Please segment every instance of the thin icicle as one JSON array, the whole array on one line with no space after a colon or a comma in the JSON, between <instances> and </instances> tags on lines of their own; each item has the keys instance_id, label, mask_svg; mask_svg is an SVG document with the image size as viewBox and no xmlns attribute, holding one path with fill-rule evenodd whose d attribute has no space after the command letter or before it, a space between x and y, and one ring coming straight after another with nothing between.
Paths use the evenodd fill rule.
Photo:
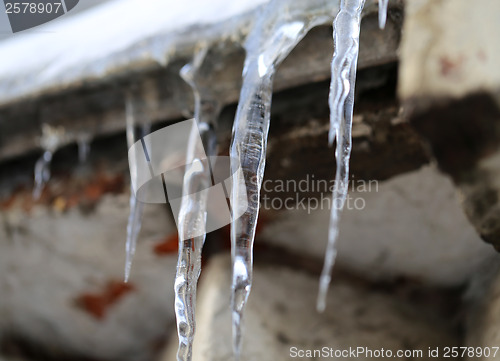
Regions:
<instances>
[{"instance_id":1,"label":"thin icicle","mask_svg":"<svg viewBox=\"0 0 500 361\"><path fill-rule=\"evenodd\" d=\"M46 150L43 154L38 160L35 165L34 178L35 182L35 186L33 190L33 200L39 200L42 192L45 185L50 179L51 173L50 169L50 165L52 160L53 154L51 151Z\"/></svg>"},{"instance_id":2,"label":"thin icicle","mask_svg":"<svg viewBox=\"0 0 500 361\"><path fill-rule=\"evenodd\" d=\"M206 57L209 48L205 47L195 55L193 62L183 67L180 73L182 77L192 88L195 100L195 119L198 127L193 127L188 143L186 159L186 170L183 182L183 196L178 218L179 246L178 262L175 283L175 309L179 342L177 361L190 361L192 356L192 347L195 331L195 313L197 284L201 269L201 253L205 238L205 232L207 209L207 194L201 191L211 186L212 178L210 161L204 163L195 154L205 153L209 157L216 155L217 151L215 127L220 110L220 106L211 92L205 85L209 75L201 69ZM200 152L198 147L203 147L205 151ZM202 234L202 236L193 236L193 234ZM201 135L202 145L198 140Z\"/></svg>"},{"instance_id":3,"label":"thin icicle","mask_svg":"<svg viewBox=\"0 0 500 361\"><path fill-rule=\"evenodd\" d=\"M82 134L78 136L77 140L78 150L78 155L80 164L82 164L86 162L89 154L90 152L90 141L91 137L90 134L86 133L82 133Z\"/></svg>"},{"instance_id":4,"label":"thin icicle","mask_svg":"<svg viewBox=\"0 0 500 361\"><path fill-rule=\"evenodd\" d=\"M379 27L380 29L384 29L386 24L387 14L388 4L389 0L379 0L378 16L379 22Z\"/></svg>"},{"instance_id":5,"label":"thin icicle","mask_svg":"<svg viewBox=\"0 0 500 361\"><path fill-rule=\"evenodd\" d=\"M50 167L53 155L55 152L64 141L65 137L65 132L63 128L59 127L53 127L47 124L42 124L42 136L40 140L40 145L44 151L43 154L35 164L34 177L35 184L32 195L34 200L38 200L41 196L44 186L50 179L51 174Z\"/></svg>"},{"instance_id":6,"label":"thin icicle","mask_svg":"<svg viewBox=\"0 0 500 361\"><path fill-rule=\"evenodd\" d=\"M242 338L242 324L244 311L252 285L253 246L259 209L260 193L264 172L268 130L269 129L273 79L276 68L312 27L329 19L331 15L331 1L297 1L292 3L284 0L273 0L266 6L248 37L245 46L247 54L243 74L243 84L233 129L233 135L230 152L231 159L237 159L239 164L232 164L231 174L235 173L237 167L241 165L241 177L233 176L231 199L233 211L245 208L243 215L233 222L231 232L233 273L232 278L232 301L233 347L236 359L240 358ZM246 188L240 189L239 184L244 184ZM304 16L308 12L308 17Z\"/></svg>"},{"instance_id":7,"label":"thin icicle","mask_svg":"<svg viewBox=\"0 0 500 361\"><path fill-rule=\"evenodd\" d=\"M135 254L137 241L138 237L141 227L142 221L143 203L139 202L134 195L132 191L131 193L129 203L130 210L127 227L126 254L124 281L128 282L130 275L133 258Z\"/></svg>"},{"instance_id":8,"label":"thin icicle","mask_svg":"<svg viewBox=\"0 0 500 361\"><path fill-rule=\"evenodd\" d=\"M361 16L365 0L341 0L340 10L333 23L334 31L333 35L335 48L332 64L332 74L329 101L331 114L330 121L329 142L331 146L336 138L336 166L335 187L333 193L333 202L331 211L328 241L324 266L321 276L317 307L318 311L322 312L326 306L326 298L331 278L331 274L336 255L336 244L338 233L339 218L347 196L348 186L349 164L351 149L351 135L354 100L354 93L357 63L359 51L359 39Z\"/></svg>"},{"instance_id":9,"label":"thin icicle","mask_svg":"<svg viewBox=\"0 0 500 361\"><path fill-rule=\"evenodd\" d=\"M127 227L126 254L124 277L125 282L128 282L130 276L131 268L136 249L137 241L142 224L143 203L138 201L135 196L133 191L131 190L129 202L130 210ZM135 111L132 98L130 94L127 94L126 103L126 129L127 145L129 150L140 137L137 136L135 126L136 126ZM145 124L142 128L142 136L147 135L150 131L150 124Z\"/></svg>"}]
</instances>

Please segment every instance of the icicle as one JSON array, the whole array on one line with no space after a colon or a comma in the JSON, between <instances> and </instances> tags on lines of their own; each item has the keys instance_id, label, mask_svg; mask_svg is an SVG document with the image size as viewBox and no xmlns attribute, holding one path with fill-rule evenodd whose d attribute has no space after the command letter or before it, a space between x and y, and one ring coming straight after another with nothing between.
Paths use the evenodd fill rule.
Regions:
<instances>
[{"instance_id":1,"label":"icicle","mask_svg":"<svg viewBox=\"0 0 500 361\"><path fill-rule=\"evenodd\" d=\"M132 191L131 193L129 203L130 210L127 227L126 253L125 270L124 278L125 282L128 282L130 274L133 258L135 254L137 241L138 237L141 227L142 220L143 204L137 200Z\"/></svg>"},{"instance_id":2,"label":"icicle","mask_svg":"<svg viewBox=\"0 0 500 361\"><path fill-rule=\"evenodd\" d=\"M34 200L38 200L40 197L45 185L50 179L51 174L50 167L53 155L64 140L65 132L63 128L59 127L52 127L47 124L42 124L42 136L40 140L40 144L44 152L41 158L35 163L34 178L35 184L32 195Z\"/></svg>"},{"instance_id":3,"label":"icicle","mask_svg":"<svg viewBox=\"0 0 500 361\"><path fill-rule=\"evenodd\" d=\"M90 134L86 133L82 133L77 137L78 153L79 160L80 164L82 164L86 162L89 154L90 152L90 141L91 137Z\"/></svg>"},{"instance_id":4,"label":"icicle","mask_svg":"<svg viewBox=\"0 0 500 361\"><path fill-rule=\"evenodd\" d=\"M231 232L232 250L232 299L233 347L236 359L240 357L242 338L242 324L244 311L252 285L253 246L259 209L260 191L264 172L268 130L269 129L273 79L276 68L312 27L331 19L331 1L299 1L293 2L278 0L273 0L264 9L263 13L258 15L258 20L248 37L245 46L247 53L243 74L243 84L233 129L233 136L230 153L231 159L238 159L242 170L242 179L234 176L231 198L232 210L243 208L241 200L248 200L248 206L241 217L233 221ZM244 184L247 189L239 189L238 184ZM236 164L232 165L234 175Z\"/></svg>"},{"instance_id":5,"label":"icicle","mask_svg":"<svg viewBox=\"0 0 500 361\"><path fill-rule=\"evenodd\" d=\"M135 254L138 236L141 228L142 223L143 203L138 202L132 190L131 190L129 202L130 210L127 227L126 251L126 255L124 277L125 282L128 282L130 274L133 258ZM138 139L135 129L135 111L131 94L129 93L126 100L126 129L127 145L129 150ZM150 124L148 123L143 125L142 130L142 136L147 135L150 131Z\"/></svg>"},{"instance_id":6,"label":"icicle","mask_svg":"<svg viewBox=\"0 0 500 361\"><path fill-rule=\"evenodd\" d=\"M33 190L33 199L38 200L41 196L42 191L44 186L50 179L50 165L52 160L53 154L51 151L44 151L44 152L41 158L39 158L35 165L34 177L35 181L35 186Z\"/></svg>"},{"instance_id":7,"label":"icicle","mask_svg":"<svg viewBox=\"0 0 500 361\"><path fill-rule=\"evenodd\" d=\"M260 190L265 163L265 155L270 117L270 111L272 91L272 83L274 71L264 73L261 78L253 63L252 68L248 67L244 76L243 85L233 131L233 138L230 155L240 160L244 179L233 178L233 186L231 196L234 209L239 206L239 199L245 196L248 200L248 209L239 219L234 220L231 228L232 258L233 273L232 278L232 297L231 301L233 329L233 350L238 360L241 349L242 327L242 319L245 306L251 289L252 279L253 244L259 208ZM238 188L237 180L246 184L246 193L241 193Z\"/></svg>"},{"instance_id":8,"label":"icicle","mask_svg":"<svg viewBox=\"0 0 500 361\"><path fill-rule=\"evenodd\" d=\"M190 361L195 330L195 313L197 284L201 269L201 253L205 238L206 209L207 205L206 193L199 192L210 187L212 179L210 162L204 163L194 155L200 153L197 148L203 146L208 157L216 155L216 141L215 126L220 110L220 105L209 89L204 86L210 76L201 70L209 48L205 47L196 54L192 62L183 67L180 73L182 77L192 88L195 100L195 117L198 127L193 127L188 143L186 161L186 170L183 183L183 196L178 219L179 245L179 252L175 286L175 309L179 342L177 361ZM201 228L203 236L193 237L191 231L199 231ZM198 140L201 135L202 145Z\"/></svg>"},{"instance_id":9,"label":"icicle","mask_svg":"<svg viewBox=\"0 0 500 361\"><path fill-rule=\"evenodd\" d=\"M359 39L361 15L365 0L341 0L340 10L333 23L334 31L334 41L335 49L332 64L332 72L329 101L331 114L330 122L329 142L332 146L335 137L337 141L336 148L336 168L335 187L333 193L333 202L331 212L327 250L326 250L324 267L321 275L317 309L321 312L325 309L327 293L331 278L331 274L336 255L336 243L338 236L338 227L340 214L347 196L348 185L349 162L351 150L351 135L354 99L354 91L359 50Z\"/></svg>"},{"instance_id":10,"label":"icicle","mask_svg":"<svg viewBox=\"0 0 500 361\"><path fill-rule=\"evenodd\" d=\"M379 27L380 29L384 29L386 24L387 14L388 4L389 0L379 0L379 7L378 11Z\"/></svg>"}]
</instances>

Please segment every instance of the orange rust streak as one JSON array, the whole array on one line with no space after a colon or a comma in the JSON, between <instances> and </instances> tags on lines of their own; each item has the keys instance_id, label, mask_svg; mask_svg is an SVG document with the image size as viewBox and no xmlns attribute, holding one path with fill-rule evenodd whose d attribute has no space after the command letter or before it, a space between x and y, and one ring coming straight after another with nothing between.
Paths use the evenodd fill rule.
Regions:
<instances>
[{"instance_id":1,"label":"orange rust streak","mask_svg":"<svg viewBox=\"0 0 500 361\"><path fill-rule=\"evenodd\" d=\"M106 291L109 302L114 303L118 301L121 297L130 292L134 290L134 288L131 284L117 281L112 281L108 283L107 289Z\"/></svg>"},{"instance_id":2,"label":"orange rust streak","mask_svg":"<svg viewBox=\"0 0 500 361\"><path fill-rule=\"evenodd\" d=\"M154 248L154 253L159 256L172 254L173 253L177 253L178 251L178 245L179 243L178 234L176 233L166 237L162 242L155 245Z\"/></svg>"},{"instance_id":3,"label":"orange rust streak","mask_svg":"<svg viewBox=\"0 0 500 361\"><path fill-rule=\"evenodd\" d=\"M440 66L441 74L444 76L448 76L452 74L457 72L461 67L463 64L464 59L462 56L457 58L456 60L451 59L445 56L444 56L440 58Z\"/></svg>"},{"instance_id":4,"label":"orange rust streak","mask_svg":"<svg viewBox=\"0 0 500 361\"><path fill-rule=\"evenodd\" d=\"M122 175L108 176L101 173L91 179L83 181L74 179L67 177L60 177L59 180L63 179L64 189L59 191L56 191L50 187L50 183L44 187L41 197L38 201L34 201L32 197L31 189L20 188L16 190L7 198L0 201L0 209L6 211L16 206L20 207L28 214L35 204L43 204L52 206L61 211L65 211L81 204L96 203L106 193L118 194L124 191L124 180Z\"/></svg>"},{"instance_id":5,"label":"orange rust streak","mask_svg":"<svg viewBox=\"0 0 500 361\"><path fill-rule=\"evenodd\" d=\"M97 201L106 193L117 193L121 191L123 187L123 178L120 176L110 178L100 175L96 180L92 181L84 187L84 195L87 201L93 202Z\"/></svg>"},{"instance_id":6,"label":"orange rust streak","mask_svg":"<svg viewBox=\"0 0 500 361\"><path fill-rule=\"evenodd\" d=\"M99 320L104 319L110 307L118 302L121 297L134 290L134 286L129 283L125 283L117 281L109 281L102 293L84 293L77 297L76 301L76 305L90 315Z\"/></svg>"},{"instance_id":7,"label":"orange rust streak","mask_svg":"<svg viewBox=\"0 0 500 361\"><path fill-rule=\"evenodd\" d=\"M92 294L83 294L78 297L76 301L78 306L96 319L101 320L104 318L107 306L105 300L101 296Z\"/></svg>"}]
</instances>

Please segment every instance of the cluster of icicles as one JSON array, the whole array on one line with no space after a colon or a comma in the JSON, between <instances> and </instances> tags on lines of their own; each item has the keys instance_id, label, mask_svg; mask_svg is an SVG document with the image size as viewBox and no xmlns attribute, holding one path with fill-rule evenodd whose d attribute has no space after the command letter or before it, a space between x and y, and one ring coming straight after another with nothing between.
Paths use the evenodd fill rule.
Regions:
<instances>
[{"instance_id":1,"label":"cluster of icicles","mask_svg":"<svg viewBox=\"0 0 500 361\"><path fill-rule=\"evenodd\" d=\"M243 315L252 285L253 245L259 209L259 197L264 171L274 75L277 68L310 29L331 19L329 0L290 1L272 0L263 9L245 42L246 57L243 73L243 83L234 124L230 155L232 159L238 160L242 170L240 178L234 177L232 191L230 195L233 208L249 203L241 217L233 221L231 228L232 262L232 296L231 300L234 355L238 361L241 352ZM327 292L336 255L336 247L340 214L347 196L355 81L359 47L360 22L365 0L341 0L339 11L333 22L334 53L331 65L331 82L329 102L331 112L330 121L329 145L336 141L336 173L325 262L320 281L317 309L321 312L325 309ZM177 271L175 283L175 308L179 338L178 361L190 361L195 330L196 287L201 268L201 252L206 236L189 237L190 227L201 222L206 212L207 200L196 195L210 184L210 170L198 167L202 163L195 158L197 142L188 142L185 177L183 184L183 200L178 222L180 239ZM207 75L200 70L206 58L208 46L202 46L192 61L183 68L180 75L193 89L195 101L195 117L206 153L209 157L217 154L215 131L221 104L207 86ZM53 154L58 148L58 138L57 129L46 128L41 143L45 153L36 164L34 197L39 198L44 185L50 177L50 164ZM130 214L127 228L125 280L129 278L132 261L140 229L143 205L130 193ZM149 133L151 127L147 124L142 126L141 134L136 134L133 98L129 95L126 102L127 141L129 148L141 137ZM388 0L379 0L379 26L384 29L387 15ZM85 161L88 151L88 139L84 136L78 140L80 159ZM194 164L198 165L196 171L188 169ZM238 188L238 184L245 184L246 188L242 190Z\"/></svg>"}]
</instances>

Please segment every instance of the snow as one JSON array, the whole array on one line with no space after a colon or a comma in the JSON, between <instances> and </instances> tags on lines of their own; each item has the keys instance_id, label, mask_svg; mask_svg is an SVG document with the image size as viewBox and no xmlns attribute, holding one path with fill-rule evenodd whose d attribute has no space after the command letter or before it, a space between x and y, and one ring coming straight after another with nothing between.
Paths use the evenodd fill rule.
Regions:
<instances>
[{"instance_id":1,"label":"snow","mask_svg":"<svg viewBox=\"0 0 500 361\"><path fill-rule=\"evenodd\" d=\"M240 0L236 1L218 0L192 0L187 3L171 0L114 0L88 10L74 16L55 21L36 28L36 32L21 33L0 43L0 104L37 93L49 88L70 86L79 81L101 77L114 69L117 65L116 56L137 46L144 46L140 52L126 54L122 66L126 66L133 62L152 61L165 64L167 53L176 47L174 33L184 31L190 27L214 24L235 17L260 5L269 0ZM160 36L161 41L144 43L149 37ZM200 41L207 35L200 32Z\"/></svg>"}]
</instances>

